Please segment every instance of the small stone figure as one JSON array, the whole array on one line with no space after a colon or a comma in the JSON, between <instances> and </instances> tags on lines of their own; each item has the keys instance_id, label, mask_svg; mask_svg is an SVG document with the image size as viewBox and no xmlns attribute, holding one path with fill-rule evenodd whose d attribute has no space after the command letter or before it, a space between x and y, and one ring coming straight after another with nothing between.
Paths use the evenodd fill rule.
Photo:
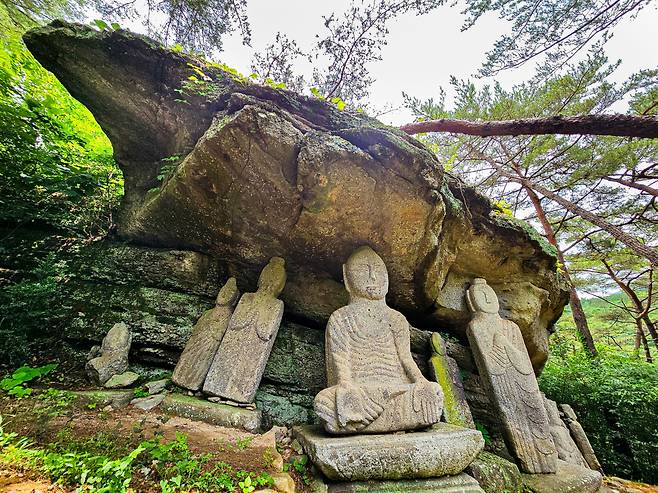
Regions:
<instances>
[{"instance_id":1,"label":"small stone figure","mask_svg":"<svg viewBox=\"0 0 658 493\"><path fill-rule=\"evenodd\" d=\"M254 293L247 293L242 296L231 318L225 335L214 358L203 387L203 392L239 403L249 403L253 401L281 323L284 307L283 302L277 298L282 292L286 282L285 261L281 258L274 256L262 271L258 281L258 290Z\"/></svg>"},{"instance_id":2,"label":"small stone figure","mask_svg":"<svg viewBox=\"0 0 658 493\"><path fill-rule=\"evenodd\" d=\"M128 355L130 348L132 339L132 335L125 323L117 323L107 333L102 342L100 350L100 355L88 361L86 365L87 372L92 381L99 385L105 384L112 376L124 373L128 368Z\"/></svg>"},{"instance_id":3,"label":"small stone figure","mask_svg":"<svg viewBox=\"0 0 658 493\"><path fill-rule=\"evenodd\" d=\"M446 422L454 425L476 429L472 416L465 394L460 374L460 370L455 360L447 354L446 343L439 333L433 332L431 338L430 343L432 352L429 362L430 372L434 379L441 387L445 397L443 413Z\"/></svg>"},{"instance_id":4,"label":"small stone figure","mask_svg":"<svg viewBox=\"0 0 658 493\"><path fill-rule=\"evenodd\" d=\"M203 385L214 357L226 332L232 314L239 297L235 278L231 277L220 290L216 300L215 307L203 313L195 325L190 337L172 375L172 381L179 386L194 391L199 390Z\"/></svg>"},{"instance_id":5,"label":"small stone figure","mask_svg":"<svg viewBox=\"0 0 658 493\"><path fill-rule=\"evenodd\" d=\"M604 474L602 467L596 455L582 426L577 419L577 417L572 407L566 404L561 404L560 408L562 412L562 418L570 430L572 438L578 447L589 468L602 474Z\"/></svg>"},{"instance_id":6,"label":"small stone figure","mask_svg":"<svg viewBox=\"0 0 658 493\"><path fill-rule=\"evenodd\" d=\"M329 319L325 335L327 379L330 386L315 397L314 407L327 432L335 434L377 433L424 428L439 422L443 405L443 394L439 384L426 380L411 357L409 324L404 316L386 305L385 297L388 291L388 276L386 266L380 257L369 247L361 247L354 252L343 266L344 282L350 297L349 304L335 311Z\"/></svg>"},{"instance_id":7,"label":"small stone figure","mask_svg":"<svg viewBox=\"0 0 658 493\"><path fill-rule=\"evenodd\" d=\"M543 396L545 406L549 420L551 434L558 454L558 458L566 462L583 467L589 467L584 459L582 454L573 440L568 429L560 417L560 414L556 402Z\"/></svg>"},{"instance_id":8,"label":"small stone figure","mask_svg":"<svg viewBox=\"0 0 658 493\"><path fill-rule=\"evenodd\" d=\"M514 322L500 318L498 298L493 290L484 279L476 278L467 292L467 303L473 315L466 332L479 373L499 413L508 445L518 460L521 468L524 472L536 474L557 472L557 452L551 436L548 418L534 372L519 328Z\"/></svg>"}]
</instances>

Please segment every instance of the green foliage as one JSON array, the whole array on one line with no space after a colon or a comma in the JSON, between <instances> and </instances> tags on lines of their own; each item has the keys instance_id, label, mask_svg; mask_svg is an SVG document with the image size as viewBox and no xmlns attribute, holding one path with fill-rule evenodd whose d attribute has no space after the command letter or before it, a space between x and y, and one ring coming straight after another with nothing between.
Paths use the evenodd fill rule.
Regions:
<instances>
[{"instance_id":1,"label":"green foliage","mask_svg":"<svg viewBox=\"0 0 658 493\"><path fill-rule=\"evenodd\" d=\"M294 471L301 477L304 484L309 485L312 481L311 477L309 473L309 464L307 455L299 455L291 458L289 462L284 464L284 472Z\"/></svg>"},{"instance_id":2,"label":"green foliage","mask_svg":"<svg viewBox=\"0 0 658 493\"><path fill-rule=\"evenodd\" d=\"M0 381L0 388L9 395L19 398L32 394L32 389L26 386L25 384L46 375L56 368L58 364L49 364L36 368L25 366L21 367L14 371L10 377L7 377Z\"/></svg>"},{"instance_id":3,"label":"green foliage","mask_svg":"<svg viewBox=\"0 0 658 493\"><path fill-rule=\"evenodd\" d=\"M642 481L654 484L658 483L658 463L655 459L658 455L658 367L623 355L603 346L598 346L600 357L594 362L582 352L565 351L556 346L540 378L540 388L553 400L571 405L576 412L606 472L613 475Z\"/></svg>"},{"instance_id":4,"label":"green foliage","mask_svg":"<svg viewBox=\"0 0 658 493\"><path fill-rule=\"evenodd\" d=\"M68 278L67 262L58 259L56 253L52 252L38 262L37 266L20 281L5 287L0 293L0 311L4 314L0 320L0 359L12 365L20 364L25 361L29 354L30 344L34 339L35 334L44 337L52 335L64 316L65 308L61 298L62 294L61 290Z\"/></svg>"},{"instance_id":5,"label":"green foliage","mask_svg":"<svg viewBox=\"0 0 658 493\"><path fill-rule=\"evenodd\" d=\"M147 397L150 395L148 391L141 387L137 387L133 389L133 394L135 398L138 398Z\"/></svg>"},{"instance_id":6,"label":"green foliage","mask_svg":"<svg viewBox=\"0 0 658 493\"><path fill-rule=\"evenodd\" d=\"M476 424L476 429L481 432L484 440L486 444L491 444L491 437L488 431L485 426L480 423L475 422L475 426Z\"/></svg>"},{"instance_id":7,"label":"green foliage","mask_svg":"<svg viewBox=\"0 0 658 493\"><path fill-rule=\"evenodd\" d=\"M78 487L79 491L117 493L127 491L137 470L150 469L155 475L152 479L159 485L162 492L187 491L210 492L222 491L233 492L238 488L243 492L251 492L258 488L272 486L274 482L271 476L264 472L236 471L227 464L220 461L213 462L210 455L195 455L189 449L186 436L178 433L173 441L165 442L158 436L142 442L136 448L124 449L116 445L116 437L103 431L83 441L73 439L68 429L62 430L55 441L46 449L40 448L13 433L4 433L0 418L0 464L12 464L44 474L59 483Z\"/></svg>"},{"instance_id":8,"label":"green foliage","mask_svg":"<svg viewBox=\"0 0 658 493\"><path fill-rule=\"evenodd\" d=\"M92 236L106 230L111 223L111 212L122 192L121 175L114 162L110 143L88 110L70 96L54 76L42 68L25 47L18 31L12 29L5 8L0 3L0 22L5 33L0 40L0 220L15 223L39 222L58 227L76 235Z\"/></svg>"}]
</instances>

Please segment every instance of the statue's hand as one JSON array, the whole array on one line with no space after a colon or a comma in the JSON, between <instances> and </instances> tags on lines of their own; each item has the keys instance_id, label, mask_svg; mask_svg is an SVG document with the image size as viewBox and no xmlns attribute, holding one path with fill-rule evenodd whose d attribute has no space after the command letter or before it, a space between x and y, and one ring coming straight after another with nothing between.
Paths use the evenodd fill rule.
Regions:
<instances>
[{"instance_id":1,"label":"statue's hand","mask_svg":"<svg viewBox=\"0 0 658 493\"><path fill-rule=\"evenodd\" d=\"M413 389L412 400L412 405L414 412L421 414L427 423L435 423L440 421L442 410L442 398L441 391L437 384L424 379L416 383Z\"/></svg>"},{"instance_id":2,"label":"statue's hand","mask_svg":"<svg viewBox=\"0 0 658 493\"><path fill-rule=\"evenodd\" d=\"M345 427L351 427L357 430L364 428L378 417L384 409L366 395L362 389L351 384L340 384L336 391L336 403L337 415L340 426Z\"/></svg>"}]
</instances>

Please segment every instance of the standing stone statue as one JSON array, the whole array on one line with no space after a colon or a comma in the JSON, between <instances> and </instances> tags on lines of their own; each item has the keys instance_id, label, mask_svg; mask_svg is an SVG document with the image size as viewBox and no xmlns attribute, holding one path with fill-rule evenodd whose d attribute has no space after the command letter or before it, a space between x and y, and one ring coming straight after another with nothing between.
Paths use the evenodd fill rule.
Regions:
<instances>
[{"instance_id":1,"label":"standing stone statue","mask_svg":"<svg viewBox=\"0 0 658 493\"><path fill-rule=\"evenodd\" d=\"M285 264L283 258L273 257L262 271L258 281L258 290L254 293L247 293L242 296L231 318L225 335L214 358L203 387L204 393L241 403L249 404L253 401L282 320L284 305L277 297L281 294L286 282Z\"/></svg>"},{"instance_id":2,"label":"standing stone statue","mask_svg":"<svg viewBox=\"0 0 658 493\"><path fill-rule=\"evenodd\" d=\"M557 452L551 436L550 427L543 400L519 327L514 323L500 317L497 295L484 279L476 278L467 292L467 303L473 315L466 332L479 373L499 413L508 445L518 460L522 471L530 473L555 473L557 468Z\"/></svg>"},{"instance_id":3,"label":"standing stone statue","mask_svg":"<svg viewBox=\"0 0 658 493\"><path fill-rule=\"evenodd\" d=\"M560 414L556 402L545 397L544 395L544 402L549 420L550 428L552 437L557 450L558 458L566 462L583 467L589 467L583 457L583 456L572 438L569 431L560 417Z\"/></svg>"},{"instance_id":4,"label":"standing stone statue","mask_svg":"<svg viewBox=\"0 0 658 493\"><path fill-rule=\"evenodd\" d=\"M560 408L562 412L562 417L569 429L573 439L590 469L597 471L604 475L602 467L586 434L582 426L577 419L577 417L572 407L566 404L561 404Z\"/></svg>"},{"instance_id":5,"label":"standing stone statue","mask_svg":"<svg viewBox=\"0 0 658 493\"><path fill-rule=\"evenodd\" d=\"M409 324L404 316L386 305L385 297L388 291L388 276L386 266L380 257L369 247L361 247L354 252L343 266L344 283L350 297L349 304L335 311L329 319L325 335L326 366L329 388L322 390L315 398L314 407L327 432L335 434L378 433L423 428L439 422L443 405L443 394L439 384L426 380L411 357Z\"/></svg>"},{"instance_id":6,"label":"standing stone statue","mask_svg":"<svg viewBox=\"0 0 658 493\"><path fill-rule=\"evenodd\" d=\"M112 376L123 373L128 369L128 356L132 339L132 335L126 324L121 322L114 325L107 333L102 342L100 350L101 355L88 361L86 365L86 369L89 376L96 384L102 385L106 383Z\"/></svg>"},{"instance_id":7,"label":"standing stone statue","mask_svg":"<svg viewBox=\"0 0 658 493\"><path fill-rule=\"evenodd\" d=\"M235 278L231 277L220 290L216 300L215 307L203 313L193 328L192 335L188 341L172 375L172 381L177 385L196 392L201 388L208 373L210 366L228 327L229 321L239 297Z\"/></svg>"}]
</instances>

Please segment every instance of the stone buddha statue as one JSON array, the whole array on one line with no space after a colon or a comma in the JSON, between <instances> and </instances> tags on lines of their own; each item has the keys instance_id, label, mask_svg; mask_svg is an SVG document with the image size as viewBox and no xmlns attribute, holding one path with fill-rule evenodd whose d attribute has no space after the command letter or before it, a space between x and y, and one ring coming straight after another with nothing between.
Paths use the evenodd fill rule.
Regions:
<instances>
[{"instance_id":1,"label":"stone buddha statue","mask_svg":"<svg viewBox=\"0 0 658 493\"><path fill-rule=\"evenodd\" d=\"M496 294L483 278L475 278L466 294L466 302L473 315L466 332L479 374L498 412L508 446L517 459L522 471L536 474L557 472L557 452L551 435L549 421L533 368L518 325L511 321L503 319L499 314L499 302Z\"/></svg>"},{"instance_id":2,"label":"stone buddha statue","mask_svg":"<svg viewBox=\"0 0 658 493\"><path fill-rule=\"evenodd\" d=\"M328 387L315 397L314 407L327 432L334 434L377 433L424 428L439 422L443 406L443 394L439 384L426 380L411 357L409 324L403 315L387 306L385 299L388 289L388 276L386 266L380 257L369 247L361 247L354 252L343 266L344 282L350 297L349 304L335 311L329 319L325 335L325 347Z\"/></svg>"},{"instance_id":3,"label":"stone buddha statue","mask_svg":"<svg viewBox=\"0 0 658 493\"><path fill-rule=\"evenodd\" d=\"M278 332L284 311L284 302L278 299L286 283L285 262L283 258L273 257L262 271L258 280L258 290L254 293L244 293L232 314L225 334L210 366L203 388L203 392L215 396L239 403L248 404L253 401Z\"/></svg>"}]
</instances>

